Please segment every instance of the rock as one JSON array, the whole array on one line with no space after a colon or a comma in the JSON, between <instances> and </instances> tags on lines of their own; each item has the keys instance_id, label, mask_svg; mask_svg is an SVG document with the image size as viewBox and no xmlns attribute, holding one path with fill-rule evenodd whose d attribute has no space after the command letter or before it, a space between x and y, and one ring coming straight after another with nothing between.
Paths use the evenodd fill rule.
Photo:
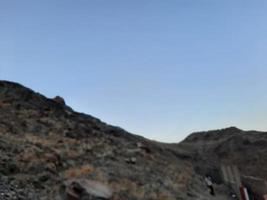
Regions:
<instances>
[{"instance_id":1,"label":"rock","mask_svg":"<svg viewBox=\"0 0 267 200\"><path fill-rule=\"evenodd\" d=\"M47 163L45 167L46 170L52 173L56 174L57 173L57 169L55 164L53 163Z\"/></svg>"},{"instance_id":2,"label":"rock","mask_svg":"<svg viewBox=\"0 0 267 200\"><path fill-rule=\"evenodd\" d=\"M64 133L66 137L73 138L77 138L78 137L76 133L73 131L68 131Z\"/></svg>"},{"instance_id":3,"label":"rock","mask_svg":"<svg viewBox=\"0 0 267 200\"><path fill-rule=\"evenodd\" d=\"M136 144L138 148L143 150L147 153L151 153L151 149L146 146L141 142L137 142L137 144Z\"/></svg>"},{"instance_id":4,"label":"rock","mask_svg":"<svg viewBox=\"0 0 267 200\"><path fill-rule=\"evenodd\" d=\"M62 200L81 200L79 199L85 200L110 199L112 196L112 190L107 186L99 182L85 179L70 179L66 181L65 181L61 187L60 191Z\"/></svg>"},{"instance_id":5,"label":"rock","mask_svg":"<svg viewBox=\"0 0 267 200\"><path fill-rule=\"evenodd\" d=\"M144 146L142 142L137 142L137 144L136 144L138 148L143 148Z\"/></svg>"},{"instance_id":6,"label":"rock","mask_svg":"<svg viewBox=\"0 0 267 200\"><path fill-rule=\"evenodd\" d=\"M127 154L133 154L140 153L143 151L140 149L127 149L126 153L127 151Z\"/></svg>"},{"instance_id":7,"label":"rock","mask_svg":"<svg viewBox=\"0 0 267 200\"><path fill-rule=\"evenodd\" d=\"M60 97L61 96L57 96L53 98L53 102L54 101L59 104L65 106L65 102L64 98Z\"/></svg>"},{"instance_id":8,"label":"rock","mask_svg":"<svg viewBox=\"0 0 267 200\"><path fill-rule=\"evenodd\" d=\"M136 164L137 159L134 157L130 157L132 158L127 158L125 159L126 163L132 164Z\"/></svg>"},{"instance_id":9,"label":"rock","mask_svg":"<svg viewBox=\"0 0 267 200\"><path fill-rule=\"evenodd\" d=\"M44 156L44 160L45 158L46 162L50 163L54 163L56 165L60 163L60 156L56 153L45 153Z\"/></svg>"}]
</instances>

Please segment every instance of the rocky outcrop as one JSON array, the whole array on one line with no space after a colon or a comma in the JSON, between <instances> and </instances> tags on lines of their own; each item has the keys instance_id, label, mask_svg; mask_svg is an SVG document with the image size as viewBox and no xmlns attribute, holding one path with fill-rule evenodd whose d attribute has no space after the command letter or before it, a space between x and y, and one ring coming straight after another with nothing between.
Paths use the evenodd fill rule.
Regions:
<instances>
[{"instance_id":1,"label":"rocky outcrop","mask_svg":"<svg viewBox=\"0 0 267 200\"><path fill-rule=\"evenodd\" d=\"M60 97L61 96L57 96L53 98L54 101L59 104L63 106L65 106L65 102L64 98Z\"/></svg>"}]
</instances>

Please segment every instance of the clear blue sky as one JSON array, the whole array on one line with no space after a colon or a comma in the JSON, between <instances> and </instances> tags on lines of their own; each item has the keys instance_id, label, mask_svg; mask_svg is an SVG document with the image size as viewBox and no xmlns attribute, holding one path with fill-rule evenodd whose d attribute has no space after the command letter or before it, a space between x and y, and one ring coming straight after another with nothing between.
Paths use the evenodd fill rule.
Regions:
<instances>
[{"instance_id":1,"label":"clear blue sky","mask_svg":"<svg viewBox=\"0 0 267 200\"><path fill-rule=\"evenodd\" d=\"M193 131L207 130L233 126L245 129L267 130L267 0L261 0L159 0L22 0L0 0L0 79L19 82L49 97L57 95L63 96L68 104L76 110L93 115L111 124L118 125L132 132L149 138L167 142L177 142Z\"/></svg>"}]
</instances>

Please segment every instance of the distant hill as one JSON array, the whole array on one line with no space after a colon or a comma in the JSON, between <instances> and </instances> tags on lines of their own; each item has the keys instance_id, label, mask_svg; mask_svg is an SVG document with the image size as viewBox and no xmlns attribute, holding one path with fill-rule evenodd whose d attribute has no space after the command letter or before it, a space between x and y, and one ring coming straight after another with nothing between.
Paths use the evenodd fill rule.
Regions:
<instances>
[{"instance_id":1,"label":"distant hill","mask_svg":"<svg viewBox=\"0 0 267 200\"><path fill-rule=\"evenodd\" d=\"M198 159L194 164L196 170L201 173L216 172L216 169L221 176L221 166L237 166L240 171L242 183L256 193L261 194L267 194L267 132L251 131L243 131L235 127L231 127L229 128L205 132L194 133L187 137L184 141L179 144L179 148L183 147L192 153L189 153ZM219 180L220 184L221 180Z\"/></svg>"},{"instance_id":2,"label":"distant hill","mask_svg":"<svg viewBox=\"0 0 267 200\"><path fill-rule=\"evenodd\" d=\"M243 131L234 127L213 131L193 133L180 143L169 144L152 141L143 137L131 134L119 127L109 125L96 118L86 114L76 112L66 105L64 99L60 97L50 99L19 84L6 81L0 81L0 200L10 199L33 200L66 200L70 199L79 200L109 199L114 200L191 200L195 199L202 200L214 199L218 200L231 199L230 195L233 190L224 182L221 170L221 166L237 166L242 177L242 182L257 195L267 192L260 180L267 179L267 133L252 131ZM205 174L211 176L214 182L216 196L210 196L204 181Z\"/></svg>"}]
</instances>

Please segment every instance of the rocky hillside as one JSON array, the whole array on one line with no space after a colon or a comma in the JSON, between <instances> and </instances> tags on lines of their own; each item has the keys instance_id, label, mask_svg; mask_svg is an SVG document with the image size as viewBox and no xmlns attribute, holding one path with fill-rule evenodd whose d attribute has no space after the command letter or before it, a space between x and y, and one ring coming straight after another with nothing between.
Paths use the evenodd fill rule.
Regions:
<instances>
[{"instance_id":1,"label":"rocky hillside","mask_svg":"<svg viewBox=\"0 0 267 200\"><path fill-rule=\"evenodd\" d=\"M182 148L190 151L190 155L194 157L192 164L194 165L195 171L199 174L213 174L214 179L219 183L223 183L223 179L221 171L222 166L236 166L239 170L241 180L242 184L251 190L251 193L254 193L254 197L261 196L262 198L262 194L267 194L267 132L247 131L243 131L235 127L226 128L226 129L204 132L194 133L187 137L183 142L178 145L178 148Z\"/></svg>"},{"instance_id":2,"label":"rocky hillside","mask_svg":"<svg viewBox=\"0 0 267 200\"><path fill-rule=\"evenodd\" d=\"M99 199L122 200L189 200L194 199L203 200L214 199L218 200L228 199L231 191L223 181L220 171L220 163L237 165L243 175L267 178L267 160L266 156L267 146L267 138L265 133L253 132L245 132L235 128L229 128L223 130L192 134L181 143L177 144L166 144L153 141L131 134L120 128L109 125L89 115L75 112L65 104L64 100L60 97L49 99L25 87L15 83L0 80L0 200L14 199L29 200L89 200ZM208 192L202 177L208 173L214 176L216 196L211 196Z\"/></svg>"}]
</instances>

